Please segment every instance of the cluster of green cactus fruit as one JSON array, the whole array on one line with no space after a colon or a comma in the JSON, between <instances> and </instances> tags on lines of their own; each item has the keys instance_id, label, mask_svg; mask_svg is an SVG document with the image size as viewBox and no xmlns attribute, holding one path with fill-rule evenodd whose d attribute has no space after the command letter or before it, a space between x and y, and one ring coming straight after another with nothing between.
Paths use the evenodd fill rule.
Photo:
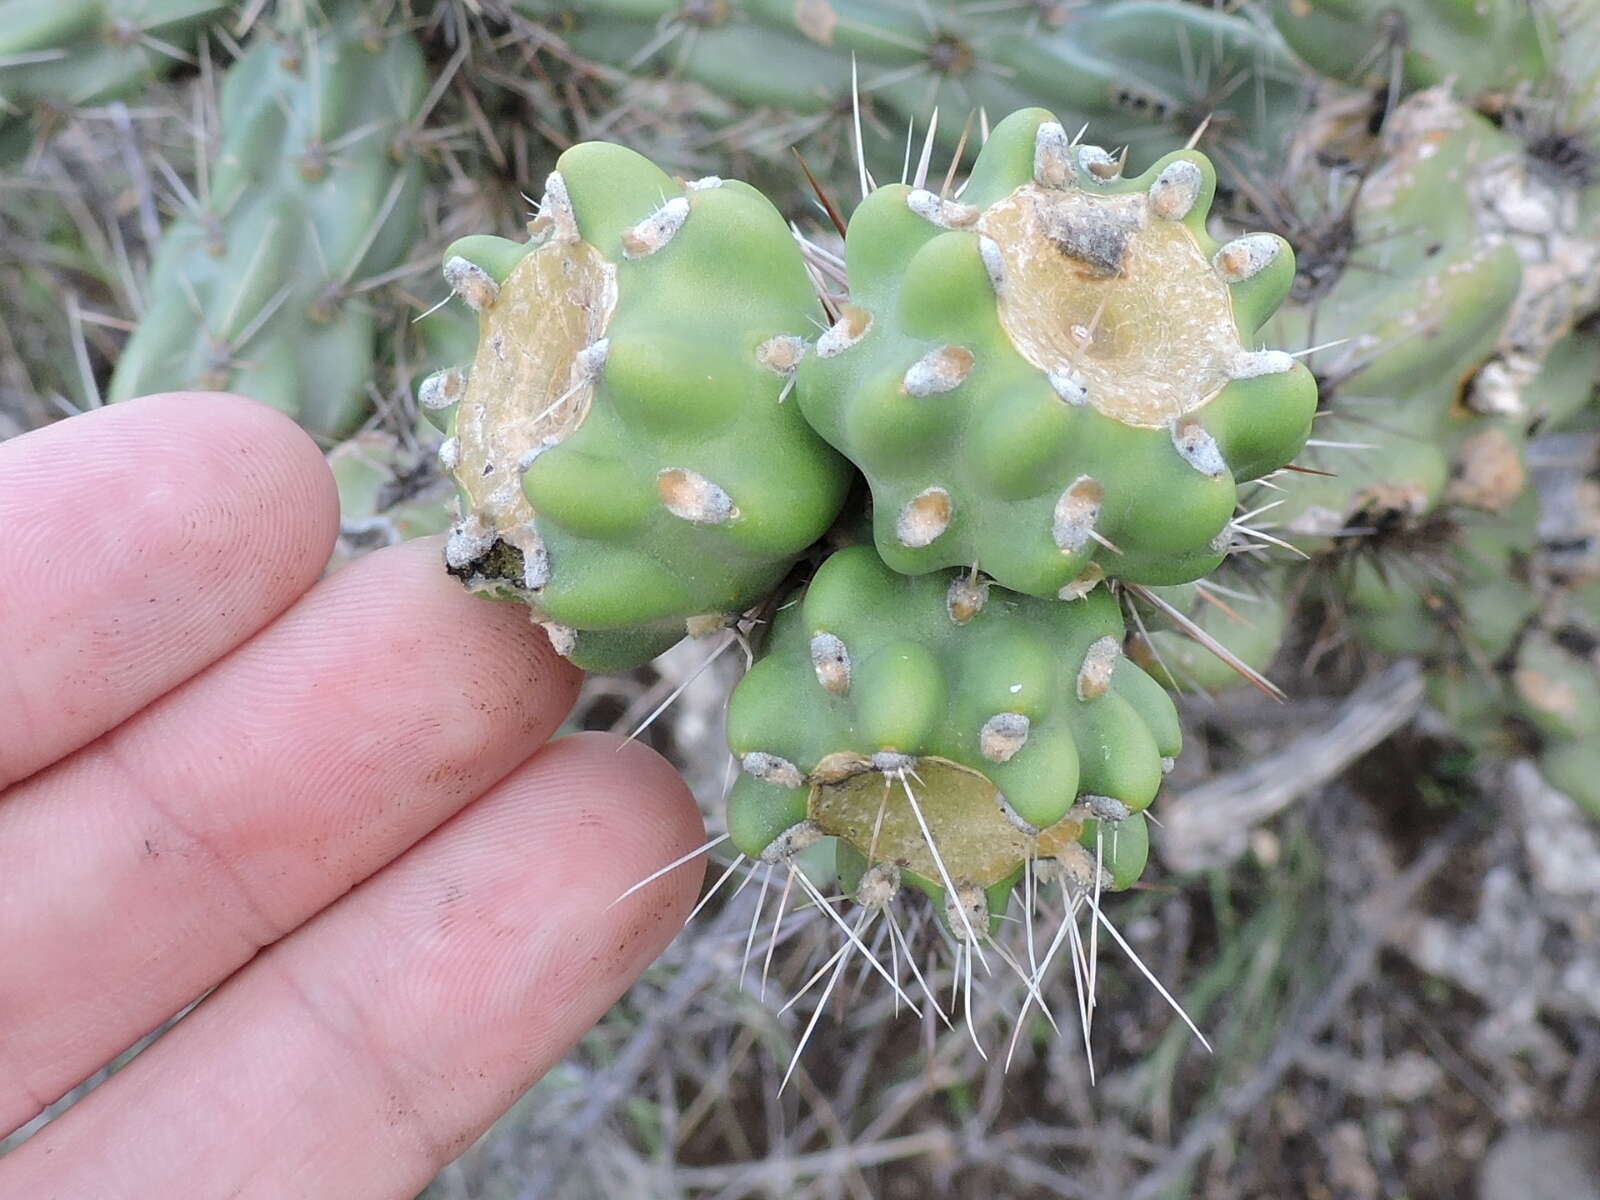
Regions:
<instances>
[{"instance_id":1,"label":"cluster of green cactus fruit","mask_svg":"<svg viewBox=\"0 0 1600 1200\"><path fill-rule=\"evenodd\" d=\"M1227 554L1240 483L1280 468L1304 443L1317 400L1311 374L1287 353L1257 348L1257 332L1290 287L1294 255L1279 237L1255 234L1218 244L1205 226L1215 180L1203 154L1179 150L1130 179L1106 150L1079 143L1047 111L1017 111L992 129L959 199L901 183L872 190L849 220L845 257L850 296L826 296L827 323L797 242L758 192L729 180L675 181L634 153L606 144L581 144L560 157L525 243L472 236L449 247L444 274L481 322L475 362L430 376L420 397L445 425L443 456L461 494L445 560L471 588L526 601L559 650L585 667L640 663L685 634L724 629L765 599L840 513L855 466L871 495L873 544L838 550L775 618L764 655L733 694L729 737L746 773L730 797L729 828L741 852L773 863L824 837L837 839L842 877L873 895L911 883L985 937L1029 861L1054 861L1082 882L1098 878L1082 842L1097 844L1106 883L1127 887L1145 865L1143 818L1179 745L1176 711L1158 683L1122 654L1125 629L1111 580L1179 586L1203 576Z\"/></svg>"},{"instance_id":2,"label":"cluster of green cactus fruit","mask_svg":"<svg viewBox=\"0 0 1600 1200\"><path fill-rule=\"evenodd\" d=\"M1176 0L914 6L882 0L508 0L564 53L715 97L715 149L766 171L796 143L824 179L862 187L839 254L797 238L773 202L732 177L677 178L631 150L580 139L556 161L524 239L469 235L445 250L445 278L476 330L470 353L431 348L418 400L438 429L364 430L387 337L368 286L406 273L429 180L415 128L438 96L411 25L356 0L265 6L225 80L200 182L164 235L110 397L185 386L237 389L282 408L329 442L346 511L342 553L447 527L447 568L476 591L526 604L561 653L588 669L628 669L691 634L765 641L730 705L730 743L744 770L728 802L732 841L748 857L778 863L827 838L844 888L871 909L908 884L928 894L956 937L985 935L1032 864L1086 889L1130 885L1145 864L1144 817L1180 740L1168 689L1207 692L1270 666L1308 599L1327 602L1362 647L1428 663L1431 702L1472 739L1534 747L1552 780L1594 807L1596 607L1588 574L1551 572L1523 457L1530 434L1592 422L1600 340L1584 323L1600 306L1600 23L1579 0L1271 0L1268 22ZM52 115L128 92L189 54L231 9L194 0L80 0L42 16L38 0L0 0L0 157L49 129ZM899 182L876 186L866 162L898 168ZM935 146L956 159L947 175L928 166Z\"/></svg>"}]
</instances>

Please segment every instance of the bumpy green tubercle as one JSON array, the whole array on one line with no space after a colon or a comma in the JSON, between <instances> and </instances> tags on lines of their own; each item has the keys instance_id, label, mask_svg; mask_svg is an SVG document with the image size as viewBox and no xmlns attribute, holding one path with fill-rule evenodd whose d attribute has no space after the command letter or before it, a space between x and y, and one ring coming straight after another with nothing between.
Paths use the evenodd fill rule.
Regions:
<instances>
[{"instance_id":1,"label":"bumpy green tubercle","mask_svg":"<svg viewBox=\"0 0 1600 1200\"><path fill-rule=\"evenodd\" d=\"M1147 843L1142 813L1155 796L1181 740L1174 706L1158 684L1122 655L1123 625L1117 601L1103 588L1068 603L1019 595L966 572L897 575L866 545L838 551L823 564L801 598L778 613L766 652L735 689L728 714L729 743L744 768L729 797L728 823L734 844L746 855L776 863L823 836L839 839L846 886L856 886L863 871L912 884L932 896L956 933L966 912L977 933L999 917L1027 861L1051 859L1075 879L1093 878L1094 846L1113 886L1128 887L1143 869Z\"/></svg>"},{"instance_id":2,"label":"bumpy green tubercle","mask_svg":"<svg viewBox=\"0 0 1600 1200\"><path fill-rule=\"evenodd\" d=\"M239 391L291 414L313 433L336 439L354 430L368 413L379 326L369 301L356 287L402 263L409 250L418 215L422 165L397 142L421 108L428 81L419 47L404 29L375 27L357 7L326 26L310 24L279 40L263 33L227 73L220 100L221 143L198 206L168 227L155 256L147 291L150 301L113 374L109 398L119 400L155 391L195 387Z\"/></svg>"},{"instance_id":3,"label":"bumpy green tubercle","mask_svg":"<svg viewBox=\"0 0 1600 1200\"><path fill-rule=\"evenodd\" d=\"M423 404L445 408L449 438L440 454L459 484L461 517L446 547L448 567L475 589L526 601L568 658L590 669L619 669L645 661L688 633L720 628L769 592L838 513L849 481L847 466L807 428L792 397L793 373L820 314L796 244L776 210L755 190L732 179L679 182L631 150L587 142L561 155L526 243L488 237L463 238L447 251L446 278L479 314L480 342L470 371L447 370L423 383Z\"/></svg>"},{"instance_id":4,"label":"bumpy green tubercle","mask_svg":"<svg viewBox=\"0 0 1600 1200\"><path fill-rule=\"evenodd\" d=\"M907 121L924 129L937 108L944 146L956 145L967 113L1000 114L1033 105L1051 107L1074 129L1086 122L1106 145L1127 145L1139 157L1154 156L1207 121L1205 136L1229 146L1231 158L1274 155L1298 106L1296 67L1275 35L1249 19L1210 7L1160 0L1103 0L999 6L976 0L958 0L929 8L872 0L607 0L569 6L557 0L515 0L515 6L535 19L558 22L563 38L583 56L635 72L651 65L733 101L738 111L779 110L760 123L741 121L728 143L743 150L764 144L787 159L791 143L817 158L816 136L849 122L853 87L859 92L868 162L900 164Z\"/></svg>"},{"instance_id":5,"label":"bumpy green tubercle","mask_svg":"<svg viewBox=\"0 0 1600 1200\"><path fill-rule=\"evenodd\" d=\"M1138 178L1122 179L1119 163L1102 149L1076 144L1050 114L1038 109L1015 113L994 128L959 199L899 184L878 188L855 210L845 239L851 301L800 368L799 399L809 421L863 471L872 489L876 545L890 567L910 574L973 563L1005 587L1033 595L1072 596L1105 575L1161 585L1196 579L1219 564L1228 548L1239 483L1279 468L1300 449L1309 431L1316 391L1310 372L1285 353L1257 348L1256 333L1290 288L1294 256L1281 238L1253 233L1219 246L1205 229L1215 179L1206 158L1193 150L1169 154Z\"/></svg>"},{"instance_id":6,"label":"bumpy green tubercle","mask_svg":"<svg viewBox=\"0 0 1600 1200\"><path fill-rule=\"evenodd\" d=\"M0 0L0 162L23 150L33 134L47 131L52 117L130 93L183 63L193 48L198 32L233 6L207 0Z\"/></svg>"}]
</instances>

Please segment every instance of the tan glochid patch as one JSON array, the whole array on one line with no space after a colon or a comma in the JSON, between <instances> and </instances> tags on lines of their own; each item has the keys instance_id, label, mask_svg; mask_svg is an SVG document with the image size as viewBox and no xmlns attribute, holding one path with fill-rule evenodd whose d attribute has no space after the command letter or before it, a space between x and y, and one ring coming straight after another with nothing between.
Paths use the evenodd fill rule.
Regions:
<instances>
[{"instance_id":1,"label":"tan glochid patch","mask_svg":"<svg viewBox=\"0 0 1600 1200\"><path fill-rule=\"evenodd\" d=\"M484 268L460 256L454 256L447 260L443 269L444 277L451 290L476 312L482 313L494 306L501 288Z\"/></svg>"},{"instance_id":2,"label":"tan glochid patch","mask_svg":"<svg viewBox=\"0 0 1600 1200\"><path fill-rule=\"evenodd\" d=\"M1238 283L1255 276L1276 260L1282 247L1280 240L1269 233L1253 233L1237 238L1222 246L1213 257L1213 263L1219 275L1228 283Z\"/></svg>"},{"instance_id":3,"label":"tan glochid patch","mask_svg":"<svg viewBox=\"0 0 1600 1200\"><path fill-rule=\"evenodd\" d=\"M1098 180L1105 181L1113 180L1120 176L1123 168L1123 157L1113 156L1102 147L1091 145L1081 145L1078 150L1079 164Z\"/></svg>"},{"instance_id":4,"label":"tan glochid patch","mask_svg":"<svg viewBox=\"0 0 1600 1200\"><path fill-rule=\"evenodd\" d=\"M973 206L947 199L924 189L915 189L907 194L907 205L910 210L927 221L947 229L967 228L977 221L981 210Z\"/></svg>"},{"instance_id":5,"label":"tan glochid patch","mask_svg":"<svg viewBox=\"0 0 1600 1200\"><path fill-rule=\"evenodd\" d=\"M539 623L556 653L564 658L570 658L577 646L578 635L575 629L566 625L548 621Z\"/></svg>"},{"instance_id":6,"label":"tan glochid patch","mask_svg":"<svg viewBox=\"0 0 1600 1200\"><path fill-rule=\"evenodd\" d=\"M581 240L574 209L563 176L558 172L552 172L547 176L544 196L538 216L529 228L535 233L546 231L552 241L567 243L575 243Z\"/></svg>"},{"instance_id":7,"label":"tan glochid patch","mask_svg":"<svg viewBox=\"0 0 1600 1200\"><path fill-rule=\"evenodd\" d=\"M1058 190L1073 186L1075 176L1071 141L1063 126L1054 122L1045 122L1038 127L1035 137L1033 176L1039 186Z\"/></svg>"},{"instance_id":8,"label":"tan glochid patch","mask_svg":"<svg viewBox=\"0 0 1600 1200\"><path fill-rule=\"evenodd\" d=\"M424 379L418 390L418 400L423 407L434 410L446 409L459 401L465 392L466 376L459 368L452 367L435 372Z\"/></svg>"},{"instance_id":9,"label":"tan glochid patch","mask_svg":"<svg viewBox=\"0 0 1600 1200\"><path fill-rule=\"evenodd\" d=\"M1104 488L1095 480L1087 476L1079 476L1059 497L1053 513L1052 537L1059 549L1066 553L1078 553L1087 545L1099 516L1104 496Z\"/></svg>"},{"instance_id":10,"label":"tan glochid patch","mask_svg":"<svg viewBox=\"0 0 1600 1200\"><path fill-rule=\"evenodd\" d=\"M753 777L784 788L797 789L805 785L805 776L795 764L781 757L767 752L754 751L745 754L740 761L742 770Z\"/></svg>"},{"instance_id":11,"label":"tan glochid patch","mask_svg":"<svg viewBox=\"0 0 1600 1200\"><path fill-rule=\"evenodd\" d=\"M682 467L663 469L657 476L657 492L667 510L680 519L699 525L720 525L737 518L740 512L732 498L723 488L694 471Z\"/></svg>"},{"instance_id":12,"label":"tan glochid patch","mask_svg":"<svg viewBox=\"0 0 1600 1200\"><path fill-rule=\"evenodd\" d=\"M953 514L953 504L949 492L942 487L934 486L925 489L902 506L896 521L896 538L904 546L914 549L927 547L947 530Z\"/></svg>"},{"instance_id":13,"label":"tan glochid patch","mask_svg":"<svg viewBox=\"0 0 1600 1200\"><path fill-rule=\"evenodd\" d=\"M971 351L962 346L946 345L928 351L904 373L902 387L910 396L921 397L949 392L960 386L970 374L975 360Z\"/></svg>"},{"instance_id":14,"label":"tan glochid patch","mask_svg":"<svg viewBox=\"0 0 1600 1200\"><path fill-rule=\"evenodd\" d=\"M797 368L805 353L807 346L803 338L795 335L776 335L763 342L757 347L756 356L759 363L764 367L777 373L786 375L791 373Z\"/></svg>"},{"instance_id":15,"label":"tan glochid patch","mask_svg":"<svg viewBox=\"0 0 1600 1200\"><path fill-rule=\"evenodd\" d=\"M669 200L647 218L622 234L621 240L625 256L630 259L647 257L660 251L676 236L690 214L690 202L686 197L680 196Z\"/></svg>"},{"instance_id":16,"label":"tan glochid patch","mask_svg":"<svg viewBox=\"0 0 1600 1200\"><path fill-rule=\"evenodd\" d=\"M1101 697L1108 691L1116 667L1122 656L1122 644L1116 637L1108 635L1098 639L1089 646L1079 670L1076 681L1076 694L1081 701L1091 701Z\"/></svg>"},{"instance_id":17,"label":"tan glochid patch","mask_svg":"<svg viewBox=\"0 0 1600 1200\"><path fill-rule=\"evenodd\" d=\"M1197 201L1205 177L1199 166L1189 160L1179 159L1168 164L1151 185L1148 193L1151 213L1160 220L1179 221L1188 216Z\"/></svg>"},{"instance_id":18,"label":"tan glochid patch","mask_svg":"<svg viewBox=\"0 0 1600 1200\"><path fill-rule=\"evenodd\" d=\"M808 819L798 823L781 833L762 851L760 858L763 863L782 863L828 836L816 823Z\"/></svg>"},{"instance_id":19,"label":"tan glochid patch","mask_svg":"<svg viewBox=\"0 0 1600 1200\"><path fill-rule=\"evenodd\" d=\"M834 357L859 342L871 328L873 318L868 311L857 306L848 304L843 307L839 319L816 340L816 351L819 358L826 359Z\"/></svg>"},{"instance_id":20,"label":"tan glochid patch","mask_svg":"<svg viewBox=\"0 0 1600 1200\"><path fill-rule=\"evenodd\" d=\"M810 643L810 657L819 683L830 695L843 696L849 691L852 671L849 653L843 641L835 635L824 631L813 636Z\"/></svg>"},{"instance_id":21,"label":"tan glochid patch","mask_svg":"<svg viewBox=\"0 0 1600 1200\"><path fill-rule=\"evenodd\" d=\"M1024 714L1013 712L999 712L987 719L979 731L979 748L984 758L995 763L1009 762L1024 746L1028 738L1031 726L1029 718Z\"/></svg>"},{"instance_id":22,"label":"tan glochid patch","mask_svg":"<svg viewBox=\"0 0 1600 1200\"><path fill-rule=\"evenodd\" d=\"M1105 569L1098 562L1090 562L1074 580L1060 588L1057 594L1059 600L1070 601L1081 599L1088 595L1094 588L1106 579Z\"/></svg>"},{"instance_id":23,"label":"tan glochid patch","mask_svg":"<svg viewBox=\"0 0 1600 1200\"><path fill-rule=\"evenodd\" d=\"M1183 417L1174 422L1172 431L1173 443L1181 457L1193 468L1208 477L1221 478L1230 472L1217 441L1204 427L1199 420L1192 417Z\"/></svg>"},{"instance_id":24,"label":"tan glochid patch","mask_svg":"<svg viewBox=\"0 0 1600 1200\"><path fill-rule=\"evenodd\" d=\"M953 579L947 592L947 612L953 622L959 625L966 625L982 610L988 599L990 584L988 579L979 575L962 574Z\"/></svg>"}]
</instances>

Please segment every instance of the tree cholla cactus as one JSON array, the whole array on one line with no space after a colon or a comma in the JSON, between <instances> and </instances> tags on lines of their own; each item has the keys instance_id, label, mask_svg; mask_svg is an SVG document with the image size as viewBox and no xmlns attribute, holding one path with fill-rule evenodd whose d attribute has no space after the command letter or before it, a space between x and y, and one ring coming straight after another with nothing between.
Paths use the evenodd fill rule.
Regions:
<instances>
[{"instance_id":1,"label":"tree cholla cactus","mask_svg":"<svg viewBox=\"0 0 1600 1200\"><path fill-rule=\"evenodd\" d=\"M39 0L0 0L0 163L26 149L31 135L47 132L54 119L74 109L136 91L141 86L185 62L201 29L234 7L216 0L67 0L42 4Z\"/></svg>"}]
</instances>

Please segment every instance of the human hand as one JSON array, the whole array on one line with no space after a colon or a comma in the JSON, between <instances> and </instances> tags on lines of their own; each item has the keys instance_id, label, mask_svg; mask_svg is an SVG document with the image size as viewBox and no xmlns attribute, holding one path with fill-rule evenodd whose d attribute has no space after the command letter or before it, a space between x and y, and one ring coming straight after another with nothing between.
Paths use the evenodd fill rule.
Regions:
<instances>
[{"instance_id":1,"label":"human hand","mask_svg":"<svg viewBox=\"0 0 1600 1200\"><path fill-rule=\"evenodd\" d=\"M217 990L110 1081L0 1162L0 1196L37 1198L410 1197L564 1054L675 935L696 889L695 872L674 872L610 909L624 889L698 843L700 816L677 774L648 748L587 734L544 745L574 699L580 678L518 606L487 604L444 575L434 539L375 553L319 583L337 528L337 495L319 452L289 419L236 397L171 395L112 406L0 445L0 1135L12 1130L209 988Z\"/></svg>"}]
</instances>

